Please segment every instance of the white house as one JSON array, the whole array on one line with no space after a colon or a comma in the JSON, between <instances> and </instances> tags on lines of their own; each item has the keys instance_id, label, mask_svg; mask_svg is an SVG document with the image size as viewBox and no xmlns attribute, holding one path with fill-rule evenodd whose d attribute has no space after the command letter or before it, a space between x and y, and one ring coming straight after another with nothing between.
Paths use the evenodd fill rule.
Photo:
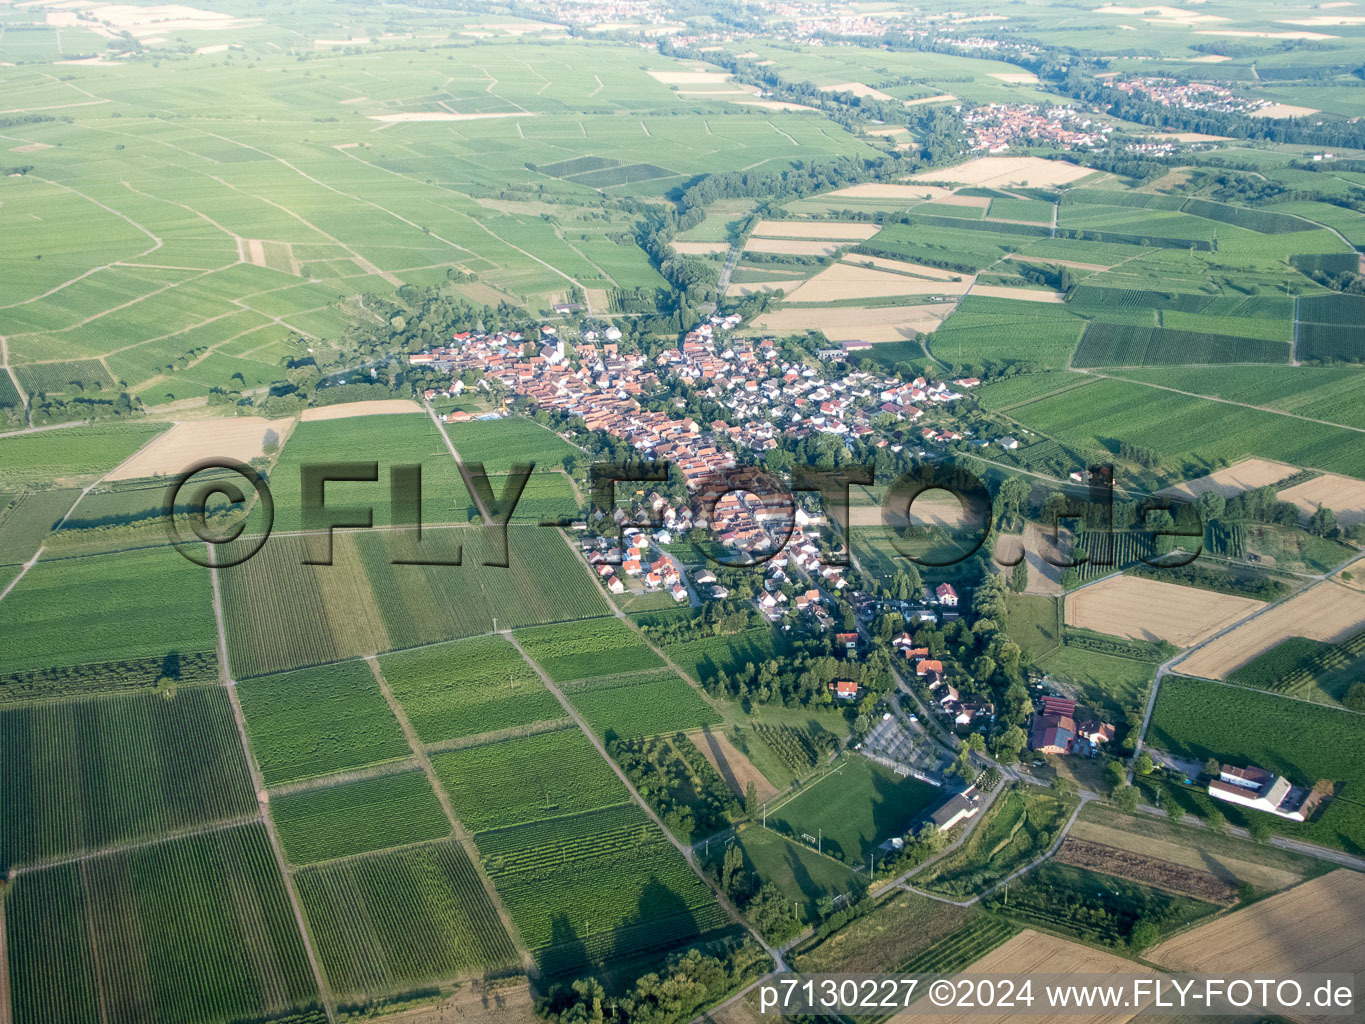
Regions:
<instances>
[{"instance_id":1,"label":"white house","mask_svg":"<svg viewBox=\"0 0 1365 1024\"><path fill-rule=\"evenodd\" d=\"M1220 800L1297 821L1305 821L1304 804L1308 795L1306 790L1292 786L1288 780L1255 766L1240 768L1225 764L1221 765L1219 778L1210 781L1208 788L1209 795Z\"/></svg>"}]
</instances>

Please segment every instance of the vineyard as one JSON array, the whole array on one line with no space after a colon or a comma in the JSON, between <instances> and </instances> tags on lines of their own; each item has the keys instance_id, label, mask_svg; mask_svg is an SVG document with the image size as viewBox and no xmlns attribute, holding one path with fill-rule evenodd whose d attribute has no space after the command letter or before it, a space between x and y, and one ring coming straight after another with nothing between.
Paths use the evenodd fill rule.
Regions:
<instances>
[{"instance_id":1,"label":"vineyard","mask_svg":"<svg viewBox=\"0 0 1365 1024\"><path fill-rule=\"evenodd\" d=\"M515 950L478 875L460 845L452 841L352 859L300 870L294 877L328 983L340 997L353 1000L402 994L461 977L512 968L518 962Z\"/></svg>"},{"instance_id":2,"label":"vineyard","mask_svg":"<svg viewBox=\"0 0 1365 1024\"><path fill-rule=\"evenodd\" d=\"M497 635L444 643L383 656L378 660L387 681L423 744L506 729L563 717L563 708L510 642Z\"/></svg>"},{"instance_id":3,"label":"vineyard","mask_svg":"<svg viewBox=\"0 0 1365 1024\"><path fill-rule=\"evenodd\" d=\"M832 733L818 727L803 728L762 724L752 726L757 737L793 775L798 777L808 774L827 759L839 746L838 738Z\"/></svg>"},{"instance_id":4,"label":"vineyard","mask_svg":"<svg viewBox=\"0 0 1365 1024\"><path fill-rule=\"evenodd\" d=\"M597 685L590 684L565 691L568 699L599 735L629 738L690 729L719 722L721 717L687 682L670 670L640 675L610 678Z\"/></svg>"},{"instance_id":5,"label":"vineyard","mask_svg":"<svg viewBox=\"0 0 1365 1024\"><path fill-rule=\"evenodd\" d=\"M1078 582L1088 582L1128 568L1147 559L1155 558L1155 550L1152 534L1144 531L1083 531L1077 539L1077 556L1084 554L1087 559L1075 568Z\"/></svg>"},{"instance_id":6,"label":"vineyard","mask_svg":"<svg viewBox=\"0 0 1365 1024\"><path fill-rule=\"evenodd\" d=\"M1019 929L1006 920L988 914L978 914L973 916L959 929L947 938L908 960L896 969L897 973L907 974L922 973L949 974L963 970L1016 935Z\"/></svg>"},{"instance_id":7,"label":"vineyard","mask_svg":"<svg viewBox=\"0 0 1365 1024\"><path fill-rule=\"evenodd\" d=\"M119 843L254 814L257 804L226 691L216 686L180 690L170 699L154 694L22 706L0 710L0 876L15 866L80 854Z\"/></svg>"},{"instance_id":8,"label":"vineyard","mask_svg":"<svg viewBox=\"0 0 1365 1024\"><path fill-rule=\"evenodd\" d=\"M618 807L479 836L477 842L492 879L522 938L544 972L553 975L579 970L586 966L672 946L729 923L711 893L659 831L635 807Z\"/></svg>"},{"instance_id":9,"label":"vineyard","mask_svg":"<svg viewBox=\"0 0 1365 1024\"><path fill-rule=\"evenodd\" d=\"M123 553L40 562L22 578L0 606L0 679L13 673L81 665L212 652L217 643L210 597L208 574L168 547Z\"/></svg>"},{"instance_id":10,"label":"vineyard","mask_svg":"<svg viewBox=\"0 0 1365 1024\"><path fill-rule=\"evenodd\" d=\"M403 772L271 798L271 814L286 855L292 864L303 865L442 838L450 834L451 826L425 776L420 770Z\"/></svg>"},{"instance_id":11,"label":"vineyard","mask_svg":"<svg viewBox=\"0 0 1365 1024\"><path fill-rule=\"evenodd\" d=\"M1148 327L1115 323L1093 322L1085 329L1072 361L1076 367L1169 365L1221 363L1288 363L1290 346L1283 342L1162 327Z\"/></svg>"},{"instance_id":12,"label":"vineyard","mask_svg":"<svg viewBox=\"0 0 1365 1024\"><path fill-rule=\"evenodd\" d=\"M1253 764L1288 777L1293 784L1308 788L1325 779L1337 784L1335 796L1309 822L1297 823L1267 815L1257 815L1275 831L1341 849L1354 850L1365 846L1365 766L1358 754L1365 739L1365 716L1328 707L1288 700L1270 693L1169 675L1162 684L1149 729L1150 742L1178 757L1202 762L1211 757L1239 765Z\"/></svg>"},{"instance_id":13,"label":"vineyard","mask_svg":"<svg viewBox=\"0 0 1365 1024\"><path fill-rule=\"evenodd\" d=\"M751 662L758 665L784 652L785 642L771 627L765 625L748 629L740 633L717 636L704 636L673 643L661 643L670 659L697 681L704 682L714 679L719 672L735 673Z\"/></svg>"},{"instance_id":14,"label":"vineyard","mask_svg":"<svg viewBox=\"0 0 1365 1024\"><path fill-rule=\"evenodd\" d=\"M556 683L594 676L607 676L663 667L663 662L641 639L631 627L614 616L594 620L544 626L517 631L516 637L529 654Z\"/></svg>"},{"instance_id":15,"label":"vineyard","mask_svg":"<svg viewBox=\"0 0 1365 1024\"><path fill-rule=\"evenodd\" d=\"M167 428L165 423L138 422L109 424L22 435L0 439L0 486L8 487L28 482L45 482L68 476L87 476L106 473Z\"/></svg>"},{"instance_id":16,"label":"vineyard","mask_svg":"<svg viewBox=\"0 0 1365 1024\"><path fill-rule=\"evenodd\" d=\"M1083 629L1068 627L1063 633L1063 643L1067 647L1094 653L1153 663L1164 661L1176 652L1177 648L1168 643L1125 638L1096 633Z\"/></svg>"},{"instance_id":17,"label":"vineyard","mask_svg":"<svg viewBox=\"0 0 1365 1024\"><path fill-rule=\"evenodd\" d=\"M367 664L353 661L318 669L304 670L250 680L239 685L238 690L252 751L267 787L409 757L411 751Z\"/></svg>"},{"instance_id":18,"label":"vineyard","mask_svg":"<svg viewBox=\"0 0 1365 1024\"><path fill-rule=\"evenodd\" d=\"M999 796L962 846L915 876L915 882L928 890L959 899L981 892L1030 862L1049 848L1072 811L1071 805L1045 792L1016 785Z\"/></svg>"},{"instance_id":19,"label":"vineyard","mask_svg":"<svg viewBox=\"0 0 1365 1024\"><path fill-rule=\"evenodd\" d=\"M608 749L642 797L648 802L673 834L693 842L720 831L742 817L743 808L739 800L717 771L684 734L678 733L673 736L612 742Z\"/></svg>"},{"instance_id":20,"label":"vineyard","mask_svg":"<svg viewBox=\"0 0 1365 1024\"><path fill-rule=\"evenodd\" d=\"M599 753L578 729L570 728L440 753L431 758L432 766L454 805L455 813L472 832L478 832L593 810L625 802L629 795Z\"/></svg>"},{"instance_id":21,"label":"vineyard","mask_svg":"<svg viewBox=\"0 0 1365 1024\"><path fill-rule=\"evenodd\" d=\"M488 475L508 472L514 463L534 463L539 471L564 469L565 459L581 455L580 451L537 423L516 416L503 419L448 425L445 430L465 463L482 463Z\"/></svg>"},{"instance_id":22,"label":"vineyard","mask_svg":"<svg viewBox=\"0 0 1365 1024\"><path fill-rule=\"evenodd\" d=\"M1078 380L1074 375L1053 371L1036 373L1024 373L998 379L977 390L977 397L983 409L1004 410L1061 390L1082 387L1091 382L1084 378Z\"/></svg>"},{"instance_id":23,"label":"vineyard","mask_svg":"<svg viewBox=\"0 0 1365 1024\"><path fill-rule=\"evenodd\" d=\"M86 1024L91 1021L158 1021L170 1024L233 1024L315 1009L317 993L299 932L264 826L257 824L183 838L19 876L4 900L13 1014L16 1024ZM297 1021L320 1024L320 1015L303 1012Z\"/></svg>"},{"instance_id":24,"label":"vineyard","mask_svg":"<svg viewBox=\"0 0 1365 1024\"><path fill-rule=\"evenodd\" d=\"M49 533L73 505L81 491L74 489L54 489L25 492L15 495L0 495L0 564L21 564L33 556Z\"/></svg>"},{"instance_id":25,"label":"vineyard","mask_svg":"<svg viewBox=\"0 0 1365 1024\"><path fill-rule=\"evenodd\" d=\"M1291 637L1229 675L1227 680L1241 685L1324 703L1339 703L1353 685L1365 678L1365 630L1336 643L1326 643L1299 637Z\"/></svg>"},{"instance_id":26,"label":"vineyard","mask_svg":"<svg viewBox=\"0 0 1365 1024\"><path fill-rule=\"evenodd\" d=\"M1303 322L1298 327L1298 354L1303 358L1329 361L1336 360L1359 363L1365 361L1365 327L1358 325L1346 325Z\"/></svg>"}]
</instances>

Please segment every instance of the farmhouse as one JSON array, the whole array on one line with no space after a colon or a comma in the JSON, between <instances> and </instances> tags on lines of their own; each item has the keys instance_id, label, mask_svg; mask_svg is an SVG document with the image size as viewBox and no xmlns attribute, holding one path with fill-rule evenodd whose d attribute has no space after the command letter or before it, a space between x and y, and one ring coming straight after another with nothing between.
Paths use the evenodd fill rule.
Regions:
<instances>
[{"instance_id":1,"label":"farmhouse","mask_svg":"<svg viewBox=\"0 0 1365 1024\"><path fill-rule=\"evenodd\" d=\"M959 604L959 599L954 587L946 582L938 585L935 591L938 602L945 607L955 607Z\"/></svg>"},{"instance_id":2,"label":"farmhouse","mask_svg":"<svg viewBox=\"0 0 1365 1024\"><path fill-rule=\"evenodd\" d=\"M1047 696L1034 716L1030 732L1030 748L1041 753L1068 754L1074 750L1077 734L1077 728L1075 720L1075 701Z\"/></svg>"},{"instance_id":3,"label":"farmhouse","mask_svg":"<svg viewBox=\"0 0 1365 1024\"><path fill-rule=\"evenodd\" d=\"M1208 788L1209 795L1217 799L1296 821L1304 821L1306 817L1305 803L1308 795L1308 790L1292 786L1288 780L1256 766L1238 767L1225 764L1220 767L1220 777L1210 781Z\"/></svg>"},{"instance_id":4,"label":"farmhouse","mask_svg":"<svg viewBox=\"0 0 1365 1024\"><path fill-rule=\"evenodd\" d=\"M930 820L938 831L947 831L960 822L971 818L979 812L979 798L973 786L951 797L930 814Z\"/></svg>"}]
</instances>

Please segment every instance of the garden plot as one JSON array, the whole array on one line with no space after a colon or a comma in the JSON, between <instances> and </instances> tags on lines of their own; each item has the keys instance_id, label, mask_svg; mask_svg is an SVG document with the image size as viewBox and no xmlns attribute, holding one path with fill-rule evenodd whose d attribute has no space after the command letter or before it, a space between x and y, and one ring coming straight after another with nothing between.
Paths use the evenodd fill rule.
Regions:
<instances>
[{"instance_id":1,"label":"garden plot","mask_svg":"<svg viewBox=\"0 0 1365 1024\"><path fill-rule=\"evenodd\" d=\"M1220 679L1291 637L1300 637L1328 642L1335 642L1360 629L1365 620L1365 593L1329 580L1320 583L1211 642L1179 663L1181 674Z\"/></svg>"},{"instance_id":2,"label":"garden plot","mask_svg":"<svg viewBox=\"0 0 1365 1024\"><path fill-rule=\"evenodd\" d=\"M1332 474L1325 474L1279 492L1278 499L1294 503L1306 517L1312 515L1320 505L1330 509L1335 513L1338 525L1345 527L1365 521L1365 481Z\"/></svg>"},{"instance_id":3,"label":"garden plot","mask_svg":"<svg viewBox=\"0 0 1365 1024\"><path fill-rule=\"evenodd\" d=\"M1068 184L1094 173L1089 169L1063 161L1055 161L1034 157L980 157L955 167L925 171L910 177L908 181L953 181L967 185L990 186L1019 185L1043 186Z\"/></svg>"},{"instance_id":4,"label":"garden plot","mask_svg":"<svg viewBox=\"0 0 1365 1024\"><path fill-rule=\"evenodd\" d=\"M1162 490L1159 494L1179 497L1192 501L1205 492L1217 490L1227 499L1247 491L1274 484L1294 474L1295 468L1286 464L1270 460L1253 458L1243 460L1206 476L1196 478Z\"/></svg>"},{"instance_id":5,"label":"garden plot","mask_svg":"<svg viewBox=\"0 0 1365 1024\"><path fill-rule=\"evenodd\" d=\"M1365 953L1365 920L1359 912L1365 897L1365 876L1348 870L1338 870L1227 916L1218 918L1161 944L1146 955L1153 962L1179 971L1248 974L1269 970L1281 977L1296 973L1357 971ZM1304 1014L1296 1019L1329 1021L1335 1018Z\"/></svg>"},{"instance_id":6,"label":"garden plot","mask_svg":"<svg viewBox=\"0 0 1365 1024\"><path fill-rule=\"evenodd\" d=\"M1165 640L1182 647L1194 645L1263 607L1265 602L1133 576L1116 576L1074 592L1066 600L1065 625L1134 639Z\"/></svg>"},{"instance_id":7,"label":"garden plot","mask_svg":"<svg viewBox=\"0 0 1365 1024\"><path fill-rule=\"evenodd\" d=\"M267 420L259 417L239 417L179 423L156 439L153 444L135 454L111 472L107 478L111 481L148 478L153 476L177 474L204 458L231 458L244 463L264 455L266 444L281 444L292 426L292 419Z\"/></svg>"}]
</instances>

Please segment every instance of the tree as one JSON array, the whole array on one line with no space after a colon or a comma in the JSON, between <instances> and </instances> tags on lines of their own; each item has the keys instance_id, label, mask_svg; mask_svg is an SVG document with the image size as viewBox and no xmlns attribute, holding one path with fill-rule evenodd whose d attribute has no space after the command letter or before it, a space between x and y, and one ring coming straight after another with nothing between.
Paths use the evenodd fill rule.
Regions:
<instances>
[{"instance_id":1,"label":"tree","mask_svg":"<svg viewBox=\"0 0 1365 1024\"><path fill-rule=\"evenodd\" d=\"M1221 834L1225 831L1226 825L1226 817L1216 808L1210 808L1205 816L1205 826L1211 832L1217 834Z\"/></svg>"},{"instance_id":2,"label":"tree","mask_svg":"<svg viewBox=\"0 0 1365 1024\"><path fill-rule=\"evenodd\" d=\"M726 849L722 865L721 878L721 889L731 900L738 900L746 887L744 875L743 854L739 844L732 842Z\"/></svg>"},{"instance_id":3,"label":"tree","mask_svg":"<svg viewBox=\"0 0 1365 1024\"><path fill-rule=\"evenodd\" d=\"M1269 825L1260 814L1249 815L1247 826L1247 830L1251 839L1260 843L1267 843L1272 834Z\"/></svg>"},{"instance_id":4,"label":"tree","mask_svg":"<svg viewBox=\"0 0 1365 1024\"><path fill-rule=\"evenodd\" d=\"M1129 941L1131 948L1138 951L1148 948L1156 942L1160 935L1159 927L1152 921L1144 919L1135 924L1131 933Z\"/></svg>"},{"instance_id":5,"label":"tree","mask_svg":"<svg viewBox=\"0 0 1365 1024\"><path fill-rule=\"evenodd\" d=\"M1017 724L1007 726L994 740L994 755L1001 762L1007 764L1017 761L1027 742L1027 736L1023 729Z\"/></svg>"},{"instance_id":6,"label":"tree","mask_svg":"<svg viewBox=\"0 0 1365 1024\"><path fill-rule=\"evenodd\" d=\"M750 779L746 785L744 801L746 813L752 817L758 810L758 802L756 784L754 780Z\"/></svg>"},{"instance_id":7,"label":"tree","mask_svg":"<svg viewBox=\"0 0 1365 1024\"><path fill-rule=\"evenodd\" d=\"M1196 502L1198 510L1206 523L1220 519L1224 514L1226 507L1226 498L1220 491L1213 489L1201 493Z\"/></svg>"},{"instance_id":8,"label":"tree","mask_svg":"<svg viewBox=\"0 0 1365 1024\"><path fill-rule=\"evenodd\" d=\"M1126 783L1126 771L1121 761L1111 760L1106 766L1104 773L1104 779L1110 790L1111 796Z\"/></svg>"},{"instance_id":9,"label":"tree","mask_svg":"<svg viewBox=\"0 0 1365 1024\"><path fill-rule=\"evenodd\" d=\"M1029 581L1029 573L1026 559L1021 559L1012 569L1010 581L1010 589L1016 593L1023 593L1027 588Z\"/></svg>"},{"instance_id":10,"label":"tree","mask_svg":"<svg viewBox=\"0 0 1365 1024\"><path fill-rule=\"evenodd\" d=\"M1205 762L1204 769L1204 773L1209 776L1215 778L1219 776L1221 772L1221 763L1218 758L1212 756Z\"/></svg>"},{"instance_id":11,"label":"tree","mask_svg":"<svg viewBox=\"0 0 1365 1024\"><path fill-rule=\"evenodd\" d=\"M1310 518L1308 525L1308 531L1315 536L1322 537L1328 537L1335 534L1337 527L1335 513L1330 509L1320 505Z\"/></svg>"},{"instance_id":12,"label":"tree","mask_svg":"<svg viewBox=\"0 0 1365 1024\"><path fill-rule=\"evenodd\" d=\"M1133 814L1136 810L1139 799L1139 792L1136 786L1124 785L1114 793L1112 799L1116 808L1126 814Z\"/></svg>"},{"instance_id":13,"label":"tree","mask_svg":"<svg viewBox=\"0 0 1365 1024\"><path fill-rule=\"evenodd\" d=\"M1178 800L1172 798L1167 801L1165 809L1169 817L1172 822L1178 822L1183 818L1185 811L1183 807Z\"/></svg>"},{"instance_id":14,"label":"tree","mask_svg":"<svg viewBox=\"0 0 1365 1024\"><path fill-rule=\"evenodd\" d=\"M1134 763L1135 771L1143 776L1151 774L1154 769L1154 764L1150 755L1145 750L1139 754Z\"/></svg>"}]
</instances>

